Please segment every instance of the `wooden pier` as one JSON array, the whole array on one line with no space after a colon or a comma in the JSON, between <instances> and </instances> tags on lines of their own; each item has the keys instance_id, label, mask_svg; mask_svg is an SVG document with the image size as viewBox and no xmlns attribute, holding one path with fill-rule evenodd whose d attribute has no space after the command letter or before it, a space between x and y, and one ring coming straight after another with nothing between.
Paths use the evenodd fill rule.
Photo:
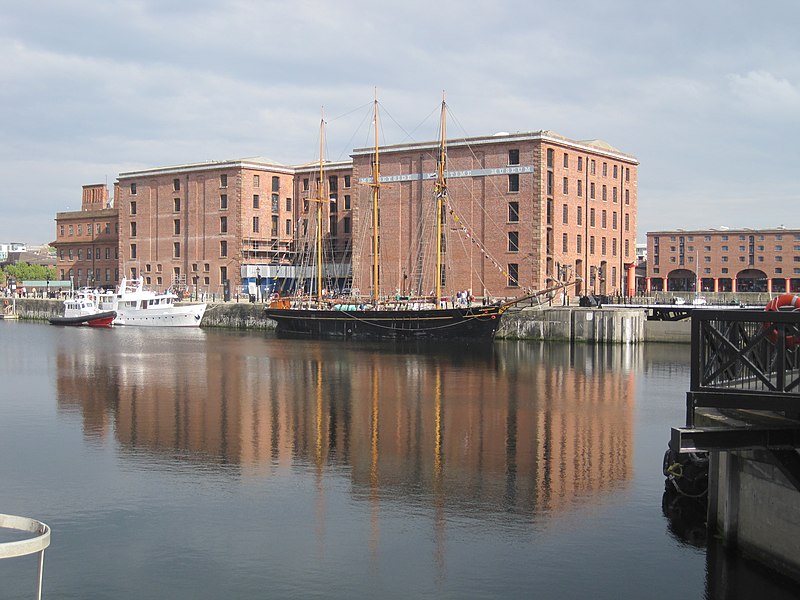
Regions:
<instances>
[{"instance_id":1,"label":"wooden pier","mask_svg":"<svg viewBox=\"0 0 800 600\"><path fill-rule=\"evenodd\" d=\"M686 398L686 425L672 429L670 450L679 455L708 452L708 528L721 537L725 546L795 579L800 581L800 405L800 312L768 312L761 310L706 310L692 312L691 321L691 382Z\"/></svg>"}]
</instances>

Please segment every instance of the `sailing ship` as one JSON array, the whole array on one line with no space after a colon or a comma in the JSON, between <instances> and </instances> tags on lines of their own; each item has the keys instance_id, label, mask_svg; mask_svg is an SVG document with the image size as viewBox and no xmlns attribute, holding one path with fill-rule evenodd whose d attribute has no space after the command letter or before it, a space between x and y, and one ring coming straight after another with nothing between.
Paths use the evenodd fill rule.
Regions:
<instances>
[{"instance_id":1,"label":"sailing ship","mask_svg":"<svg viewBox=\"0 0 800 600\"><path fill-rule=\"evenodd\" d=\"M466 291L457 298L446 297L442 282L444 253L442 245L447 196L446 133L445 128L446 104L443 98L434 195L435 207L435 252L434 289L426 296L396 296L388 298L380 297L379 231L380 170L378 134L378 98L373 103L373 123L375 135L374 156L372 163L371 191L372 245L371 292L369 297L335 298L326 295L323 280L323 257L322 242L323 206L330 201L324 194L324 117L320 127L320 158L316 193L315 282L309 287L312 293L273 299L265 309L265 316L276 322L276 333L281 334L317 338L381 339L402 341L469 340L492 341L507 309L523 300L554 291L562 286L530 294L505 302L484 300L477 304Z\"/></svg>"}]
</instances>

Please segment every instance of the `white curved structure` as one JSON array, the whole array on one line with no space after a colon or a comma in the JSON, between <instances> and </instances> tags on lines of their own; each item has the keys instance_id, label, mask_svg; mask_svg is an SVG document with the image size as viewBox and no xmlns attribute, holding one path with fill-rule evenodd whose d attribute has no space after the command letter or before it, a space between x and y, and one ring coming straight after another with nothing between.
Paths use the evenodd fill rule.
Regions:
<instances>
[{"instance_id":1,"label":"white curved structure","mask_svg":"<svg viewBox=\"0 0 800 600\"><path fill-rule=\"evenodd\" d=\"M33 533L34 537L16 541L0 543L0 559L23 556L39 552L37 598L41 600L44 553L45 549L50 545L51 530L47 525L39 521L25 517L4 514L0 514L0 529L10 529Z\"/></svg>"}]
</instances>

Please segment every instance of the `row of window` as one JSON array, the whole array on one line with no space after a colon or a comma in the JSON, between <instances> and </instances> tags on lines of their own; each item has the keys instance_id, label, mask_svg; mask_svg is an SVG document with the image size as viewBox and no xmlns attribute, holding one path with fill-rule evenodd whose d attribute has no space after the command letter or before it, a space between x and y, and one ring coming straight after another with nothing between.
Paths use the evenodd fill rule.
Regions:
<instances>
[{"instance_id":1,"label":"row of window","mask_svg":"<svg viewBox=\"0 0 800 600\"><path fill-rule=\"evenodd\" d=\"M77 286L84 283L91 285L115 282L119 280L119 269L114 269L114 280L111 279L111 271L109 268L103 269L87 269L86 274L86 279L84 279L84 274L83 269L78 268L77 270L71 269L68 270L60 269L60 280L64 281L73 280Z\"/></svg>"},{"instance_id":2,"label":"row of window","mask_svg":"<svg viewBox=\"0 0 800 600\"><path fill-rule=\"evenodd\" d=\"M181 281L181 268L177 266L173 267L172 281L177 282ZM220 282L225 282L228 278L227 266L219 267ZM138 278L138 268L132 267L130 272L132 280ZM192 275L192 285L200 285L200 279L199 275ZM156 285L160 287L163 285L161 276L156 276ZM145 283L152 285L151 277L149 275L145 277ZM205 276L203 283L207 286L210 284L209 277ZM196 263L191 266L194 273L198 272L198 266ZM151 273L151 265L146 264L146 273ZM210 271L208 263L207 262L204 269L206 273ZM161 272L161 265L158 265L158 272Z\"/></svg>"},{"instance_id":3,"label":"row of window","mask_svg":"<svg viewBox=\"0 0 800 600\"><path fill-rule=\"evenodd\" d=\"M83 235L83 224L79 224L76 225L70 224L67 230L64 224L59 224L59 237L64 237L67 231L69 236L75 235L79 236ZM110 234L110 223L104 223L106 224L96 223L94 225L94 231L95 235L100 235L103 231L107 234ZM93 229L93 225L90 223L86 223L86 235L92 235ZM115 233L118 233L118 221L115 225Z\"/></svg>"},{"instance_id":4,"label":"row of window","mask_svg":"<svg viewBox=\"0 0 800 600\"><path fill-rule=\"evenodd\" d=\"M519 149L510 149L508 152L508 165L520 165L520 153ZM547 168L551 169L554 168L555 158L555 149L548 148L546 154ZM596 160L587 158L588 170L589 174L596 175L596 168L597 164ZM612 164L611 167L612 178L617 179L623 168L616 164ZM609 173L609 162L603 161L601 165L601 172L603 177L608 177ZM563 168L568 169L570 166L570 155L564 151L563 156ZM584 167L584 156L577 156L577 171L582 172ZM625 181L630 181L630 168L625 166L624 171Z\"/></svg>"},{"instance_id":5,"label":"row of window","mask_svg":"<svg viewBox=\"0 0 800 600\"><path fill-rule=\"evenodd\" d=\"M280 201L278 194L272 194L271 199L271 211L278 214ZM228 198L227 194L220 194L220 210L227 210L228 206ZM329 210L333 213L338 212L338 204L335 196L332 195ZM181 212L181 198L173 198L173 212ZM137 215L137 201L131 201L129 204L129 215ZM260 209L260 195L253 195L252 204L253 209ZM351 210L351 195L344 195L344 210ZM292 198L285 198L285 212L292 212ZM303 205L303 212L308 212L309 208L309 200L305 199ZM78 235L80 235L80 224L78 227ZM70 235L72 235L72 226L70 226ZM63 224L62 226L62 236L63 234Z\"/></svg>"},{"instance_id":6,"label":"row of window","mask_svg":"<svg viewBox=\"0 0 800 600\"><path fill-rule=\"evenodd\" d=\"M713 275L713 270L710 268L703 268L703 274L709 275ZM729 267L723 267L719 270L721 274L729 274ZM783 267L777 267L773 270L775 274L783 274ZM800 267L795 267L792 271L793 274L800 274ZM652 271L656 274L660 273L660 267L654 267Z\"/></svg>"},{"instance_id":7,"label":"row of window","mask_svg":"<svg viewBox=\"0 0 800 600\"><path fill-rule=\"evenodd\" d=\"M555 156L555 149L547 149L547 167L551 169L554 168ZM596 175L596 159L586 159L589 174ZM624 169L613 163L611 170L613 179L617 179L619 174ZM609 164L604 160L601 165L601 173L603 177L607 177L609 173ZM570 166L570 155L564 151L563 156L563 168L568 169ZM579 172L583 171L584 163L584 156L577 156L577 169ZM624 171L625 181L630 181L630 168L625 166ZM509 161L511 161L511 153L509 153ZM517 161L518 159L518 150L517 152ZM509 163L512 164L519 164L517 163Z\"/></svg>"},{"instance_id":8,"label":"row of window","mask_svg":"<svg viewBox=\"0 0 800 600\"><path fill-rule=\"evenodd\" d=\"M86 260L100 260L103 253L105 259L111 259L111 247L106 247L102 249L99 247L86 247ZM83 260L83 249L79 248L78 247L74 253L72 248L67 249L61 248L59 251L59 260L73 260L77 255L77 260L79 261ZM114 259L118 259L118 247L114 246Z\"/></svg>"},{"instance_id":9,"label":"row of window","mask_svg":"<svg viewBox=\"0 0 800 600\"><path fill-rule=\"evenodd\" d=\"M767 260L763 255L755 256L751 255L747 256L741 255L738 258L738 262L742 263L747 262L751 264L755 261L760 263L767 262ZM784 257L781 255L776 255L768 258L776 262L783 262ZM730 261L730 258L727 254L719 257L720 262L726 263ZM678 257L672 256L668 258L670 263L678 263ZM695 261L693 256L687 256L685 263L694 263ZM703 256L703 263L708 263L712 262L711 257L707 256ZM660 255L654 255L654 264L660 264ZM800 256L796 255L793 258L793 262L800 262ZM679 264L685 264L682 259Z\"/></svg>"},{"instance_id":10,"label":"row of window","mask_svg":"<svg viewBox=\"0 0 800 600\"><path fill-rule=\"evenodd\" d=\"M509 231L507 234L507 252L518 252L520 247L519 244L519 231ZM575 236L575 253L579 255L584 253L583 237L580 233ZM563 232L562 237L562 254L569 254L569 234ZM595 245L596 236L589 236L588 241L589 242L587 251L590 255L594 255L596 250ZM607 255L607 237L600 237L600 255L604 256ZM611 256L617 256L617 238L611 238ZM624 248L625 256L630 256L630 240L624 240Z\"/></svg>"},{"instance_id":11,"label":"row of window","mask_svg":"<svg viewBox=\"0 0 800 600\"><path fill-rule=\"evenodd\" d=\"M508 202L508 223L516 223L520 221L519 203L515 201ZM600 211L600 227L604 229L608 228L608 211L604 209ZM583 206L576 206L576 226L583 226ZM562 223L569 226L569 205L565 204L562 207ZM595 208L589 208L589 227L596 227L596 217L597 213ZM618 227L618 213L615 211L611 211L611 229L615 231ZM623 218L624 231L630 231L630 214L625 214ZM551 207L548 202L548 210L547 221L549 225L552 222Z\"/></svg>"},{"instance_id":12,"label":"row of window","mask_svg":"<svg viewBox=\"0 0 800 600\"><path fill-rule=\"evenodd\" d=\"M274 175L271 179L273 193L280 193L280 178ZM219 182L220 188L227 188L228 184L228 174L220 174ZM181 190L181 180L178 178L174 178L172 189L177 192ZM137 195L138 190L136 182L131 182L129 186L131 196L132 195ZM253 177L253 188L260 188L260 175L256 174ZM346 187L349 187L349 177L348 175Z\"/></svg>"},{"instance_id":13,"label":"row of window","mask_svg":"<svg viewBox=\"0 0 800 600\"><path fill-rule=\"evenodd\" d=\"M653 243L658 247L661 237L669 237L669 241L673 242L678 241L684 241L693 242L695 236L691 235L683 236L672 235L668 236L653 236ZM738 234L738 240L740 241L753 240L766 241L766 234ZM727 234L715 236L722 241L730 241L731 236ZM783 240L783 234L769 234L777 241ZM791 234L791 240L800 241L800 233ZM703 235L703 241L708 242L712 242L713 236L709 235Z\"/></svg>"},{"instance_id":14,"label":"row of window","mask_svg":"<svg viewBox=\"0 0 800 600\"><path fill-rule=\"evenodd\" d=\"M338 181L339 177L335 175L328 176L329 189L328 190L331 195L335 195L338 190ZM351 176L349 175L342 176L343 182L343 187L349 189L351 186ZM309 178L303 178L303 191L308 193L310 182ZM319 184L319 176L315 180Z\"/></svg>"},{"instance_id":15,"label":"row of window","mask_svg":"<svg viewBox=\"0 0 800 600\"><path fill-rule=\"evenodd\" d=\"M181 258L181 242L173 242L173 258ZM130 252L129 259L138 259L137 244L133 242L130 246Z\"/></svg>"},{"instance_id":16,"label":"row of window","mask_svg":"<svg viewBox=\"0 0 800 600\"><path fill-rule=\"evenodd\" d=\"M153 265L149 263L145 264L144 273L148 273L148 274L153 272ZM155 273L162 273L162 264L158 262L155 266ZM203 263L203 272L210 272L210 263ZM199 263L192 263L192 270L196 273L199 269Z\"/></svg>"},{"instance_id":17,"label":"row of window","mask_svg":"<svg viewBox=\"0 0 800 600\"><path fill-rule=\"evenodd\" d=\"M508 174L508 192L515 193L520 191L520 183L519 174ZM547 178L547 196L553 196L553 173L548 171ZM569 195L570 191L569 186L569 179L564 176L562 184L562 191L563 195ZM596 200L596 187L594 182L589 182L589 199ZM601 187L601 201L608 201L608 188L604 183ZM618 188L614 185L611 189L611 199L613 203L618 203ZM577 182L576 193L578 197L583 197L583 181L579 179ZM624 189L624 200L626 205L630 205L630 198L629 189Z\"/></svg>"}]
</instances>

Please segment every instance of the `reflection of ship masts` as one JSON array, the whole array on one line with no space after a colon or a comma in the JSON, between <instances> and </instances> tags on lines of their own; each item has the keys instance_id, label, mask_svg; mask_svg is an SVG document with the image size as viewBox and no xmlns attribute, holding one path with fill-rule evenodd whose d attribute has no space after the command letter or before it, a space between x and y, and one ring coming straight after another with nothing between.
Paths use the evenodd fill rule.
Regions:
<instances>
[{"instance_id":1,"label":"reflection of ship masts","mask_svg":"<svg viewBox=\"0 0 800 600\"><path fill-rule=\"evenodd\" d=\"M325 488L323 482L324 467L323 444L323 422L324 424L322 381L322 361L321 359L316 362L317 373L315 390L316 394L315 419L316 430L315 451L316 483L316 509L318 520L318 535L320 546L324 546L326 526L325 525Z\"/></svg>"},{"instance_id":2,"label":"reflection of ship masts","mask_svg":"<svg viewBox=\"0 0 800 600\"><path fill-rule=\"evenodd\" d=\"M435 516L434 521L435 543L435 561L440 577L444 574L445 540L445 505L443 451L443 440L444 430L443 421L441 367L437 364L435 370L434 394L435 426L433 487Z\"/></svg>"},{"instance_id":3,"label":"reflection of ship masts","mask_svg":"<svg viewBox=\"0 0 800 600\"><path fill-rule=\"evenodd\" d=\"M370 444L371 455L370 474L371 527L370 547L373 557L377 558L379 546L379 517L380 499L379 486L380 482L379 477L379 405L378 401L379 391L378 365L372 364L372 394Z\"/></svg>"}]
</instances>

